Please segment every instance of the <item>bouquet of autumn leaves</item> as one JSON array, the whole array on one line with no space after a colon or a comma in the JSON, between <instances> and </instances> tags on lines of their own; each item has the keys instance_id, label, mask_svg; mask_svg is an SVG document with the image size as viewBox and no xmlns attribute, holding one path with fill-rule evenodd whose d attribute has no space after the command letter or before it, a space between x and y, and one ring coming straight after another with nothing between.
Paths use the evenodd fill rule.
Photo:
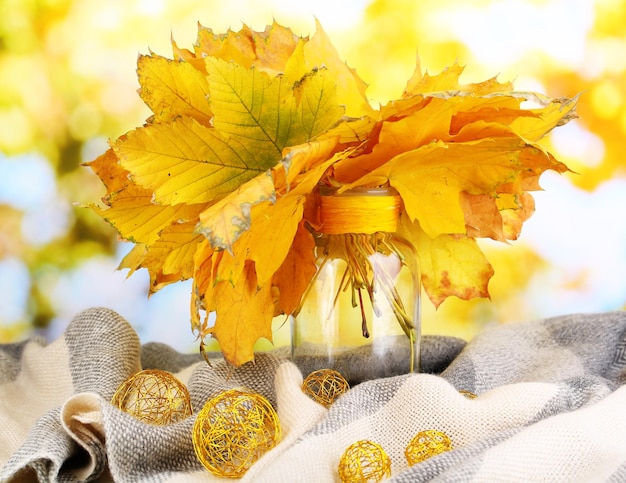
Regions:
<instances>
[{"instance_id":1,"label":"bouquet of autumn leaves","mask_svg":"<svg viewBox=\"0 0 626 483\"><path fill-rule=\"evenodd\" d=\"M254 359L253 343L261 337L272 339L272 317L294 312L316 271L314 261L315 193L320 184L339 188L392 186L402 198L399 232L417 247L424 290L436 307L451 295L466 299L488 296L488 282L494 271L475 241L485 237L504 242L516 239L535 206L528 191L539 189L538 178L547 169L564 172L568 169L537 143L547 132L575 117L576 99L550 99L535 93L514 92L512 85L492 79L474 84L460 84L461 66L453 65L436 76L421 73L419 63L399 98L375 109L366 98L366 84L340 58L319 24L313 36L301 38L276 22L259 33L247 27L219 35L201 25L192 51L173 45L174 60L150 53L138 59L139 94L153 114L144 125L119 137L104 154L88 164L107 186L104 205L92 208L135 245L119 266L132 272L142 267L149 271L151 294L169 283L192 278L191 325L202 341L208 334L218 340L225 359L236 366ZM531 101L535 108L523 108L524 101Z\"/></svg>"}]
</instances>

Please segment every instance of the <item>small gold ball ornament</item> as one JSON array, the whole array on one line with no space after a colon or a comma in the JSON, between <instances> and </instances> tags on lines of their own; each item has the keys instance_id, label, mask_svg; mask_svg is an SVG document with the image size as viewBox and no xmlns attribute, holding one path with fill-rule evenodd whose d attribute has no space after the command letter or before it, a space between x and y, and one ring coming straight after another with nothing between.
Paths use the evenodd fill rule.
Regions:
<instances>
[{"instance_id":1,"label":"small gold ball ornament","mask_svg":"<svg viewBox=\"0 0 626 483\"><path fill-rule=\"evenodd\" d=\"M120 409L147 423L157 425L164 425L176 422L190 416L192 412L190 396L185 385L169 372L153 369L155 370L144 370L134 374L121 384L112 398L111 403Z\"/></svg>"},{"instance_id":2,"label":"small gold ball ornament","mask_svg":"<svg viewBox=\"0 0 626 483\"><path fill-rule=\"evenodd\" d=\"M238 389L230 389L209 400L198 414L193 429L192 437L195 454L208 471L220 477L239 478L265 453L273 448L281 438L281 431L277 414L268 400L259 394Z\"/></svg>"},{"instance_id":3,"label":"small gold ball ornament","mask_svg":"<svg viewBox=\"0 0 626 483\"><path fill-rule=\"evenodd\" d=\"M459 390L459 393L463 395L465 398L470 399L474 399L478 396L477 395L469 391L465 390Z\"/></svg>"},{"instance_id":4,"label":"small gold ball ornament","mask_svg":"<svg viewBox=\"0 0 626 483\"><path fill-rule=\"evenodd\" d=\"M348 447L341 457L338 470L342 483L372 482L376 483L387 477L391 476L391 460L382 447L376 443L369 440L359 440Z\"/></svg>"},{"instance_id":5,"label":"small gold ball ornament","mask_svg":"<svg viewBox=\"0 0 626 483\"><path fill-rule=\"evenodd\" d=\"M337 371L329 369L322 369L310 373L304 381L302 385L302 390L313 399L326 407L330 407L335 400L349 389L349 385L346 379Z\"/></svg>"},{"instance_id":6,"label":"small gold ball ornament","mask_svg":"<svg viewBox=\"0 0 626 483\"><path fill-rule=\"evenodd\" d=\"M426 430L420 432L410 441L405 450L405 455L408 465L410 466L423 461L428 458L452 449L451 440L445 433L437 430Z\"/></svg>"}]
</instances>

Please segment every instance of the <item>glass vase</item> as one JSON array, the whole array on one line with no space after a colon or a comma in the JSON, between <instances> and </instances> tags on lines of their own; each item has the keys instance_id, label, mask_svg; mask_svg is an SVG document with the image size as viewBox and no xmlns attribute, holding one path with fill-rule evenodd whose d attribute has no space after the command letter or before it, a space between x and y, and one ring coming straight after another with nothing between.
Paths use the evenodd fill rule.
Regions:
<instances>
[{"instance_id":1,"label":"glass vase","mask_svg":"<svg viewBox=\"0 0 626 483\"><path fill-rule=\"evenodd\" d=\"M419 371L420 351L420 303L421 289L418 259L414 246L395 233L400 213L401 199L395 190L388 188L364 189L358 188L339 194L333 189L321 189L317 198L318 229L313 233L316 243L315 251L317 271L292 318L291 353L293 359L306 370L325 368L337 370L351 382Z\"/></svg>"}]
</instances>

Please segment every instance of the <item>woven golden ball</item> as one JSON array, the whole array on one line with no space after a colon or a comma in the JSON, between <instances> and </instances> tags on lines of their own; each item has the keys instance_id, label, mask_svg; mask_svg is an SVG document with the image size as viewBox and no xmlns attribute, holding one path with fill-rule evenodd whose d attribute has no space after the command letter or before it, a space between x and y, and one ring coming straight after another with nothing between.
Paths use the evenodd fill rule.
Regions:
<instances>
[{"instance_id":1,"label":"woven golden ball","mask_svg":"<svg viewBox=\"0 0 626 483\"><path fill-rule=\"evenodd\" d=\"M405 450L405 455L407 462L410 466L423 461L438 454L452 449L451 439L445 433L437 430L426 430L420 432L410 441Z\"/></svg>"},{"instance_id":2,"label":"woven golden ball","mask_svg":"<svg viewBox=\"0 0 626 483\"><path fill-rule=\"evenodd\" d=\"M459 390L460 395L461 394L468 399L474 399L477 397L476 394L466 390Z\"/></svg>"},{"instance_id":3,"label":"woven golden ball","mask_svg":"<svg viewBox=\"0 0 626 483\"><path fill-rule=\"evenodd\" d=\"M188 390L184 384L170 373L162 370L143 370L131 376L119 386L110 403L140 420L155 425L164 425L176 422L192 415L191 401Z\"/></svg>"},{"instance_id":4,"label":"woven golden ball","mask_svg":"<svg viewBox=\"0 0 626 483\"><path fill-rule=\"evenodd\" d=\"M335 400L349 389L349 385L345 378L337 371L329 369L322 369L310 373L304 381L302 385L302 390L313 399L326 407L330 407Z\"/></svg>"},{"instance_id":5,"label":"woven golden ball","mask_svg":"<svg viewBox=\"0 0 626 483\"><path fill-rule=\"evenodd\" d=\"M209 400L198 414L193 429L192 437L195 453L200 461L211 473L222 477L239 478L265 453L275 447L281 436L281 431L277 414L268 400L259 394L236 389L230 389Z\"/></svg>"},{"instance_id":6,"label":"woven golden ball","mask_svg":"<svg viewBox=\"0 0 626 483\"><path fill-rule=\"evenodd\" d=\"M378 482L387 477L391 477L391 460L382 447L376 443L369 440L359 440L348 447L341 457L338 469L339 475L343 483L369 482Z\"/></svg>"}]
</instances>

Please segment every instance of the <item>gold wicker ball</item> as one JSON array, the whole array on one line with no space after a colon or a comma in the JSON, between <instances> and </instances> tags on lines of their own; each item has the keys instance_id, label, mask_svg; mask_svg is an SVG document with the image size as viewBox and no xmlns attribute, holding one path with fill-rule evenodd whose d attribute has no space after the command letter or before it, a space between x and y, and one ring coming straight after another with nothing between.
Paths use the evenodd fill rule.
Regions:
<instances>
[{"instance_id":1,"label":"gold wicker ball","mask_svg":"<svg viewBox=\"0 0 626 483\"><path fill-rule=\"evenodd\" d=\"M198 414L193 429L192 437L195 453L202 464L212 473L221 477L239 478L265 453L273 448L281 438L281 431L277 414L268 400L259 394L238 389L230 389L209 400Z\"/></svg>"},{"instance_id":2,"label":"gold wicker ball","mask_svg":"<svg viewBox=\"0 0 626 483\"><path fill-rule=\"evenodd\" d=\"M313 399L326 407L330 407L335 400L342 394L349 390L349 385L345 378L337 371L329 369L322 369L310 373L304 381L302 386L302 390Z\"/></svg>"},{"instance_id":3,"label":"gold wicker ball","mask_svg":"<svg viewBox=\"0 0 626 483\"><path fill-rule=\"evenodd\" d=\"M376 443L369 440L359 440L348 447L341 457L338 469L339 475L343 483L369 482L378 482L387 477L391 477L391 460L382 447Z\"/></svg>"},{"instance_id":4,"label":"gold wicker ball","mask_svg":"<svg viewBox=\"0 0 626 483\"><path fill-rule=\"evenodd\" d=\"M420 432L410 441L405 450L405 455L408 465L411 466L438 454L452 449L451 439L445 433L437 430L426 430Z\"/></svg>"},{"instance_id":5,"label":"gold wicker ball","mask_svg":"<svg viewBox=\"0 0 626 483\"><path fill-rule=\"evenodd\" d=\"M476 394L466 390L459 390L460 395L461 394L468 399L474 399L477 397Z\"/></svg>"},{"instance_id":6,"label":"gold wicker ball","mask_svg":"<svg viewBox=\"0 0 626 483\"><path fill-rule=\"evenodd\" d=\"M176 422L192 415L191 401L188 390L184 384L170 373L162 370L143 370L131 376L119 386L110 402L122 410L147 423L157 425L164 425Z\"/></svg>"}]
</instances>

